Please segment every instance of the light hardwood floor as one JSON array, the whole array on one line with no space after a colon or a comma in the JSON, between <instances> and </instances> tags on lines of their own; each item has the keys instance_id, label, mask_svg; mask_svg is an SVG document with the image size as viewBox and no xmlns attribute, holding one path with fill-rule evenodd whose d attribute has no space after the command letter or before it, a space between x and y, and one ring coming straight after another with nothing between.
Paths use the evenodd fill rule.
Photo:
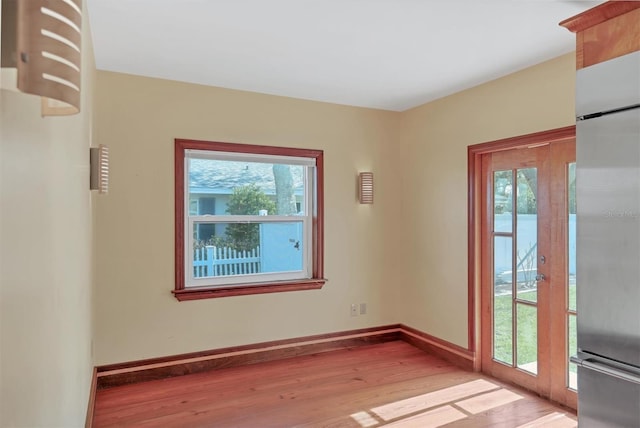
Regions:
<instances>
[{"instance_id":1,"label":"light hardwood floor","mask_svg":"<svg viewBox=\"0 0 640 428\"><path fill-rule=\"evenodd\" d=\"M432 356L402 341L385 343L219 370L98 390L96 397L93 427L122 426L194 427L356 427L364 428L382 426L399 427L576 427L575 414L527 392L479 374L462 370L445 361Z\"/></svg>"}]
</instances>

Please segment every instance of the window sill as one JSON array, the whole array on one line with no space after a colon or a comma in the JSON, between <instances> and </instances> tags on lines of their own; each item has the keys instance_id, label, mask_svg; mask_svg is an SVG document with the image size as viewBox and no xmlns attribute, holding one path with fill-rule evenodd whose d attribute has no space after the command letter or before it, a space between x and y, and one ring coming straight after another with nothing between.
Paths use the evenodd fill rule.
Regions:
<instances>
[{"instance_id":1,"label":"window sill","mask_svg":"<svg viewBox=\"0 0 640 428\"><path fill-rule=\"evenodd\" d=\"M327 280L322 278L313 279L267 283L244 284L239 286L227 287L194 287L186 289L176 290L171 290L178 301L198 300L203 299L247 295L262 294L283 292L307 290L318 289L322 288Z\"/></svg>"}]
</instances>

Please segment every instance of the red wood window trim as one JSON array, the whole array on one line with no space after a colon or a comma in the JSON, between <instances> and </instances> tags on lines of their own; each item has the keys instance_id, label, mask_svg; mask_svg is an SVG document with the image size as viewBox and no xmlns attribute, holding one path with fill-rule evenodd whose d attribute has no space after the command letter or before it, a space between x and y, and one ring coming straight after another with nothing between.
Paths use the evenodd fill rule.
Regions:
<instances>
[{"instance_id":1,"label":"red wood window trim","mask_svg":"<svg viewBox=\"0 0 640 428\"><path fill-rule=\"evenodd\" d=\"M317 150L231 143L202 141L182 139L175 139L174 163L175 179L175 287L172 292L179 301L256 294L316 289L322 288L325 282L323 266L324 242L324 221L323 150ZM185 213L184 208L185 187L184 178L184 165L185 151L190 149L199 150L286 156L313 158L316 163L316 181L315 208L312 218L312 278L288 281L275 281L228 286L185 287L184 238Z\"/></svg>"}]
</instances>

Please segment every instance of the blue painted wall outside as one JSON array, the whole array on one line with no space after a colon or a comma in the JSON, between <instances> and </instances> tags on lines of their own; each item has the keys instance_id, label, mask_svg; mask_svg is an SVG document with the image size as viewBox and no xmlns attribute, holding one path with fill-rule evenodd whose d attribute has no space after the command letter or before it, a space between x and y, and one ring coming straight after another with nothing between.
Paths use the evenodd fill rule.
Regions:
<instances>
[{"instance_id":1,"label":"blue painted wall outside","mask_svg":"<svg viewBox=\"0 0 640 428\"><path fill-rule=\"evenodd\" d=\"M261 262L261 270L263 273L268 272L280 272L297 271L302 270L303 264L303 231L301 222L291 223L266 223L260 225L260 237L262 261Z\"/></svg>"}]
</instances>

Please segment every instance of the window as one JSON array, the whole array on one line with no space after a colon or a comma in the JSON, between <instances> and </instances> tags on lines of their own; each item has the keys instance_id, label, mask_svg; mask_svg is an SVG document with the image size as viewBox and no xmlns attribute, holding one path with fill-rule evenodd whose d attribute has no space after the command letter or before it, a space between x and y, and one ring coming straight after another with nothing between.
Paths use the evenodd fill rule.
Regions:
<instances>
[{"instance_id":1,"label":"window","mask_svg":"<svg viewBox=\"0 0 640 428\"><path fill-rule=\"evenodd\" d=\"M178 301L217 297L312 289L321 288L325 281L323 275L323 151L298 149L175 139L175 146L175 259L176 281L174 293Z\"/></svg>"},{"instance_id":2,"label":"window","mask_svg":"<svg viewBox=\"0 0 640 428\"><path fill-rule=\"evenodd\" d=\"M189 192L189 215L211 215L216 214L215 203L215 197L208 196L192 192ZM194 237L196 240L205 241L216 235L216 225L214 224L203 223L195 226L194 229Z\"/></svg>"}]
</instances>

